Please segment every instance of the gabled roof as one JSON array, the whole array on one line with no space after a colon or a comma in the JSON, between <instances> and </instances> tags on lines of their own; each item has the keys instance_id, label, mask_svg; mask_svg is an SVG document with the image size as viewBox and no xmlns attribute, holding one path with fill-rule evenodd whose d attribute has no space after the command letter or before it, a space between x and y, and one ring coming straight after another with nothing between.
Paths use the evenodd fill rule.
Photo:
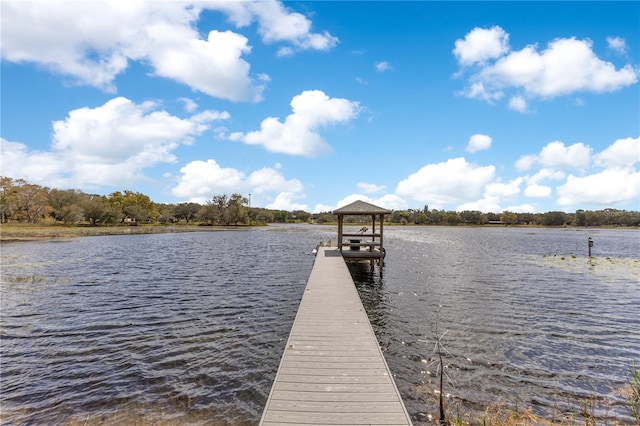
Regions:
<instances>
[{"instance_id":1,"label":"gabled roof","mask_svg":"<svg viewBox=\"0 0 640 426\"><path fill-rule=\"evenodd\" d=\"M360 200L359 200L339 208L333 211L333 214L344 215L355 215L378 214L391 214L391 211L374 205Z\"/></svg>"}]
</instances>

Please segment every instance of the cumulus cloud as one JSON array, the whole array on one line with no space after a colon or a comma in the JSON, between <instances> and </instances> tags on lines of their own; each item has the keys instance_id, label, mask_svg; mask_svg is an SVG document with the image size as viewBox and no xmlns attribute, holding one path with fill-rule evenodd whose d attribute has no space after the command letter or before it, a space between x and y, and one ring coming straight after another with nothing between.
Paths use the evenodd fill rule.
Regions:
<instances>
[{"instance_id":1,"label":"cumulus cloud","mask_svg":"<svg viewBox=\"0 0 640 426\"><path fill-rule=\"evenodd\" d=\"M589 167L592 153L592 148L581 143L573 144L569 146L565 146L563 142L555 141L546 145L541 151L538 157L538 162L545 167L550 167L556 169L585 169Z\"/></svg>"},{"instance_id":2,"label":"cumulus cloud","mask_svg":"<svg viewBox=\"0 0 640 426\"><path fill-rule=\"evenodd\" d=\"M302 203L296 202L297 199L301 198L301 194L290 192L281 192L276 196L275 200L266 206L266 208L271 209L291 211L296 210L306 210L308 209L307 205Z\"/></svg>"},{"instance_id":3,"label":"cumulus cloud","mask_svg":"<svg viewBox=\"0 0 640 426\"><path fill-rule=\"evenodd\" d=\"M555 170L582 169L587 169L590 165L592 157L592 148L582 143L576 143L566 147L562 141L553 141L544 146L538 155L533 154L520 157L515 164L516 168L521 171L525 171L530 169L536 164L540 165L544 168Z\"/></svg>"},{"instance_id":4,"label":"cumulus cloud","mask_svg":"<svg viewBox=\"0 0 640 426\"><path fill-rule=\"evenodd\" d=\"M524 204L515 205L511 205L506 207L505 210L510 212L521 213L534 213L538 211L534 205L527 203L522 203Z\"/></svg>"},{"instance_id":5,"label":"cumulus cloud","mask_svg":"<svg viewBox=\"0 0 640 426\"><path fill-rule=\"evenodd\" d=\"M524 177L527 184L523 195L530 198L549 199L553 196L554 188L548 183L556 181L557 204L561 206L577 206L594 205L604 207L635 200L640 201L639 195L640 187L639 183L640 176L636 166L640 161L640 137L630 137L617 140L601 151L594 154L591 147L582 143L565 146L561 141L554 141L544 146L539 154L527 155L520 158L516 164L517 169L523 171L539 166L539 171Z\"/></svg>"},{"instance_id":6,"label":"cumulus cloud","mask_svg":"<svg viewBox=\"0 0 640 426\"><path fill-rule=\"evenodd\" d=\"M177 99L182 102L185 110L186 111L190 113L194 112L198 107L197 103L191 99L184 97Z\"/></svg>"},{"instance_id":7,"label":"cumulus cloud","mask_svg":"<svg viewBox=\"0 0 640 426\"><path fill-rule=\"evenodd\" d=\"M636 200L636 208L640 208L640 172L622 169L612 169L585 176L579 176L569 175L565 183L557 188L557 192L559 196L557 201L560 206L579 206L587 204L598 205L604 207L610 207L618 203Z\"/></svg>"},{"instance_id":8,"label":"cumulus cloud","mask_svg":"<svg viewBox=\"0 0 640 426\"><path fill-rule=\"evenodd\" d=\"M547 44L546 48L540 49L537 44L531 44L519 50L511 50L508 44L508 35L499 26L488 29L475 28L462 39L457 40L453 52L461 68L457 76L470 73L464 93L468 97L493 102L500 100L506 95L510 97L509 108L521 112L526 111L528 101L532 99L548 99L583 92L600 93L616 91L636 83L640 72L629 63L618 70L612 63L599 59L592 49L593 45L592 41L573 38L561 38L553 40ZM624 45L621 40L610 39L609 43L611 47Z\"/></svg>"},{"instance_id":9,"label":"cumulus cloud","mask_svg":"<svg viewBox=\"0 0 640 426\"><path fill-rule=\"evenodd\" d=\"M281 2L273 1L261 1L257 2L213 2L213 4L207 4L207 8L213 8L226 12L229 20L239 27L246 27L257 21L258 31L265 43L287 42L299 49L328 50L336 46L339 40L327 32L319 33L312 32L312 22L303 15L286 8Z\"/></svg>"},{"instance_id":10,"label":"cumulus cloud","mask_svg":"<svg viewBox=\"0 0 640 426\"><path fill-rule=\"evenodd\" d=\"M474 153L478 151L490 149L492 143L492 139L490 136L482 134L475 134L470 137L466 149L469 153Z\"/></svg>"},{"instance_id":11,"label":"cumulus cloud","mask_svg":"<svg viewBox=\"0 0 640 426\"><path fill-rule=\"evenodd\" d=\"M536 163L537 159L537 155L530 154L532 155L526 155L522 156L516 161L515 165L516 169L520 171L524 171L528 170Z\"/></svg>"},{"instance_id":12,"label":"cumulus cloud","mask_svg":"<svg viewBox=\"0 0 640 426\"><path fill-rule=\"evenodd\" d=\"M528 197L535 198L550 198L552 194L552 188L548 186L532 183L526 187L524 194Z\"/></svg>"},{"instance_id":13,"label":"cumulus cloud","mask_svg":"<svg viewBox=\"0 0 640 426\"><path fill-rule=\"evenodd\" d=\"M228 112L204 111L189 118L179 118L159 109L155 102L134 103L124 97L117 97L96 108L85 107L71 111L65 119L53 122L51 151L45 152L31 152L21 143L6 144L3 149L2 165L3 173L15 177L23 177L34 183L65 187L90 188L101 185L124 185L136 181L149 180L144 177L143 170L160 163L172 163L176 161L173 151L182 144L191 144L194 138L210 128L212 122L229 118Z\"/></svg>"},{"instance_id":14,"label":"cumulus cloud","mask_svg":"<svg viewBox=\"0 0 640 426\"><path fill-rule=\"evenodd\" d=\"M86 2L65 1L61 2L6 2L2 8L2 59L17 63L28 62L38 64L51 71L71 77L77 84L90 85L108 92L116 92L115 77L125 71L131 60L150 65L155 75L171 79L211 96L236 101L261 101L265 82L269 80L265 73L252 78L249 64L245 58L251 51L247 38L238 33L213 29L202 39L195 26L203 9L215 10L224 13L239 26L246 26L257 20L259 33L265 43L290 43L297 49L327 50L336 45L337 39L327 33L320 34L311 32L311 22L303 15L290 11L278 2L108 2L96 1Z\"/></svg>"},{"instance_id":15,"label":"cumulus cloud","mask_svg":"<svg viewBox=\"0 0 640 426\"><path fill-rule=\"evenodd\" d=\"M487 196L501 198L499 199L513 197L520 193L520 186L523 181L523 177L519 177L510 181L506 184L498 182L493 182L486 185L485 190L485 195Z\"/></svg>"},{"instance_id":16,"label":"cumulus cloud","mask_svg":"<svg viewBox=\"0 0 640 426\"><path fill-rule=\"evenodd\" d=\"M200 203L204 203L215 195L236 193L247 194L252 194L252 205L260 205L269 208L288 210L307 209L304 204L295 203L294 200L305 198L303 185L298 179L286 179L277 168L266 167L252 172L248 175L243 171L230 167L222 167L213 158L206 161L199 160L190 162L180 169L181 175L177 184L172 190L172 194L178 198Z\"/></svg>"},{"instance_id":17,"label":"cumulus cloud","mask_svg":"<svg viewBox=\"0 0 640 426\"><path fill-rule=\"evenodd\" d=\"M632 138L618 139L611 145L601 152L594 156L594 161L597 166L609 168L629 168L640 162L640 137L636 138Z\"/></svg>"},{"instance_id":18,"label":"cumulus cloud","mask_svg":"<svg viewBox=\"0 0 640 426\"><path fill-rule=\"evenodd\" d=\"M466 35L464 39L455 41L455 47L453 52L460 64L464 66L476 63L484 63L485 61L497 58L505 54L509 49L509 36L500 26L495 26L489 29L485 29L476 27Z\"/></svg>"},{"instance_id":19,"label":"cumulus cloud","mask_svg":"<svg viewBox=\"0 0 640 426\"><path fill-rule=\"evenodd\" d=\"M361 182L356 184L359 190L367 194L370 194L380 192L385 190L387 186Z\"/></svg>"},{"instance_id":20,"label":"cumulus cloud","mask_svg":"<svg viewBox=\"0 0 640 426\"><path fill-rule=\"evenodd\" d=\"M527 177L527 183L531 185L536 184L543 181L558 180L563 180L566 176L565 172L559 170L555 170L551 168L542 168L536 173L532 175Z\"/></svg>"},{"instance_id":21,"label":"cumulus cloud","mask_svg":"<svg viewBox=\"0 0 640 426\"><path fill-rule=\"evenodd\" d=\"M268 117L262 121L260 130L247 133L236 132L229 135L229 139L255 145L261 145L269 151L311 157L330 151L330 147L322 138L319 132L321 128L337 123L347 122L357 116L360 108L359 103L340 98L330 98L324 92L317 90L303 92L293 98L290 104L293 112L282 123L277 117Z\"/></svg>"},{"instance_id":22,"label":"cumulus cloud","mask_svg":"<svg viewBox=\"0 0 640 426\"><path fill-rule=\"evenodd\" d=\"M338 201L335 205L317 204L313 210L314 213L329 212L359 200L385 208L391 210L404 210L408 208L408 203L402 198L395 194L386 194L377 198L372 198L363 194L355 193L347 196Z\"/></svg>"},{"instance_id":23,"label":"cumulus cloud","mask_svg":"<svg viewBox=\"0 0 640 426\"><path fill-rule=\"evenodd\" d=\"M509 100L509 104L508 105L510 109L522 113L527 111L528 105L527 101L523 96L519 95L515 95Z\"/></svg>"},{"instance_id":24,"label":"cumulus cloud","mask_svg":"<svg viewBox=\"0 0 640 426\"><path fill-rule=\"evenodd\" d=\"M439 163L426 165L397 184L396 195L427 203L431 206L438 207L466 202L470 200L478 199L482 196L485 186L493 180L495 175L495 166L480 166L468 163L464 158L456 158Z\"/></svg>"},{"instance_id":25,"label":"cumulus cloud","mask_svg":"<svg viewBox=\"0 0 640 426\"><path fill-rule=\"evenodd\" d=\"M376 62L374 66L375 66L376 70L381 73L392 69L391 65L389 62L385 61L379 61L381 62Z\"/></svg>"},{"instance_id":26,"label":"cumulus cloud","mask_svg":"<svg viewBox=\"0 0 640 426\"><path fill-rule=\"evenodd\" d=\"M475 210L485 212L498 212L503 210L501 206L504 201L515 198L520 192L520 187L523 181L523 177L519 177L505 184L500 182L491 182L486 185L484 189L484 193L482 198L476 201L462 203L456 207L456 211Z\"/></svg>"},{"instance_id":27,"label":"cumulus cloud","mask_svg":"<svg viewBox=\"0 0 640 426\"><path fill-rule=\"evenodd\" d=\"M8 176L17 179L24 179L31 183L49 186L63 187L67 185L70 177L67 171L69 166L68 162L61 156L54 152L32 151L23 143L9 141L0 137L0 168L3 176Z\"/></svg>"},{"instance_id":28,"label":"cumulus cloud","mask_svg":"<svg viewBox=\"0 0 640 426\"><path fill-rule=\"evenodd\" d=\"M624 38L618 37L611 37L611 36L606 38L607 43L609 48L610 49L622 55L626 54L628 47Z\"/></svg>"}]
</instances>

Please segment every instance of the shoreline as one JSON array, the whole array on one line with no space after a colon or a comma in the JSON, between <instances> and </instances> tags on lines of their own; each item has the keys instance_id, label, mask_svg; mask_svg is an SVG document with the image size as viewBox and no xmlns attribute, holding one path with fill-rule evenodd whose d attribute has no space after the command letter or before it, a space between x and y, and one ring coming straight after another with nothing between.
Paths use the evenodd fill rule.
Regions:
<instances>
[{"instance_id":1,"label":"shoreline","mask_svg":"<svg viewBox=\"0 0 640 426\"><path fill-rule=\"evenodd\" d=\"M0 227L0 243L21 242L66 239L71 239L89 236L141 235L146 234L176 233L195 232L209 232L238 229L240 227L207 226L199 225L133 225L95 226L35 225L11 224L2 224Z\"/></svg>"},{"instance_id":2,"label":"shoreline","mask_svg":"<svg viewBox=\"0 0 640 426\"><path fill-rule=\"evenodd\" d=\"M150 234L223 231L234 230L244 230L259 226L268 226L268 224L256 225L238 225L232 226L189 224L176 224L112 225L106 226L50 224L46 225L14 223L2 223L0 227L0 243L69 239L91 236L137 235ZM581 227L573 226L552 227L537 225L474 225L460 224L453 227L487 227L491 228L498 227L530 229L554 229L559 228L580 230L581 229L621 229L638 230L638 227L607 226ZM453 225L438 225L392 224L388 223L384 226L394 227L440 227ZM337 223L310 223L321 226L337 226ZM360 224L348 224L356 226Z\"/></svg>"}]
</instances>

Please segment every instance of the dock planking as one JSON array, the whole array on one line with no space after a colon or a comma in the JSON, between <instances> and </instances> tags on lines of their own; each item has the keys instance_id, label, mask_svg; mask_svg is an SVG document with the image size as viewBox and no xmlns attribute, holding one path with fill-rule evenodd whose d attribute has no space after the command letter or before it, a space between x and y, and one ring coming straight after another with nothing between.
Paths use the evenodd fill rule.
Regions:
<instances>
[{"instance_id":1,"label":"dock planking","mask_svg":"<svg viewBox=\"0 0 640 426\"><path fill-rule=\"evenodd\" d=\"M293 424L306 425L410 425L411 421L387 365L347 267L339 251L334 248L320 247L284 351L278 371L262 416L260 424L265 426Z\"/></svg>"}]
</instances>

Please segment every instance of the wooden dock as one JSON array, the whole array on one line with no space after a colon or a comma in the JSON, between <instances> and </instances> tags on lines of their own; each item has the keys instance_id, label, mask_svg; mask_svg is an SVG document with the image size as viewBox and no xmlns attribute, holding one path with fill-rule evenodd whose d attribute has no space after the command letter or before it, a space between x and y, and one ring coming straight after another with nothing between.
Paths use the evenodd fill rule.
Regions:
<instances>
[{"instance_id":1,"label":"wooden dock","mask_svg":"<svg viewBox=\"0 0 640 426\"><path fill-rule=\"evenodd\" d=\"M411 421L392 377L347 267L339 249L320 246L273 385L261 419L260 425L294 424L305 425L410 425Z\"/></svg>"}]
</instances>

